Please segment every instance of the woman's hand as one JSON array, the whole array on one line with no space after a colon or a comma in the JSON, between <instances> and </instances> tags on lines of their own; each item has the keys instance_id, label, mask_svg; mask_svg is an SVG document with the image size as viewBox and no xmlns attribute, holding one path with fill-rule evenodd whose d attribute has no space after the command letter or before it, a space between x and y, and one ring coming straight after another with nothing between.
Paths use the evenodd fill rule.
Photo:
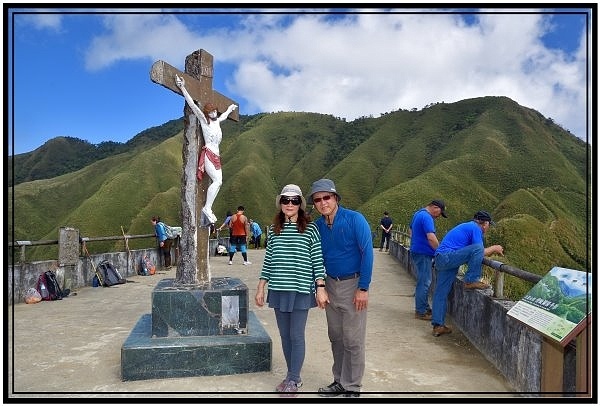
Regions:
<instances>
[{"instance_id":1,"label":"woman's hand","mask_svg":"<svg viewBox=\"0 0 600 406\"><path fill-rule=\"evenodd\" d=\"M255 297L255 302L258 307L262 307L263 306L265 301L264 296L264 289L260 287L257 290Z\"/></svg>"}]
</instances>

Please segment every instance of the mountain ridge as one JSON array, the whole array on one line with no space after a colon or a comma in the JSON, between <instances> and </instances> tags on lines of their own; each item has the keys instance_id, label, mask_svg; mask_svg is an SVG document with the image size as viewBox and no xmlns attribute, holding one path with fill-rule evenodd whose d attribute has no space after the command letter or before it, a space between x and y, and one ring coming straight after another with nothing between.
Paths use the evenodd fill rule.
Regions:
<instances>
[{"instance_id":1,"label":"mountain ridge","mask_svg":"<svg viewBox=\"0 0 600 406\"><path fill-rule=\"evenodd\" d=\"M498 225L488 232L488 243L500 243L505 246L507 263L540 273L554 266L583 269L589 265L587 222L590 214L588 179L589 146L538 113L504 97L485 97L448 104L439 102L419 111L401 110L385 114L378 118L365 117L349 122L324 114L291 112L265 113L241 117L240 123L224 122L221 148L224 182L213 208L221 223L226 211L244 204L247 214L264 227L270 224L275 212L272 200L286 183L297 183L306 195L313 181L323 177L333 179L342 197L342 205L362 212L375 231L384 210L390 211L396 225L408 225L413 212L437 197L446 201L450 218L436 221L439 238L455 224L468 220L479 208L491 211ZM97 161L81 169L54 178L17 184L9 193L14 193L16 207L13 227L15 239L55 239L59 226L79 227L83 236L119 235L121 225L129 235L151 233L150 216L159 215L169 224L180 224L180 207L183 133L181 131L151 144L138 137L136 147ZM98 249L117 249L113 246L98 243Z\"/></svg>"}]
</instances>

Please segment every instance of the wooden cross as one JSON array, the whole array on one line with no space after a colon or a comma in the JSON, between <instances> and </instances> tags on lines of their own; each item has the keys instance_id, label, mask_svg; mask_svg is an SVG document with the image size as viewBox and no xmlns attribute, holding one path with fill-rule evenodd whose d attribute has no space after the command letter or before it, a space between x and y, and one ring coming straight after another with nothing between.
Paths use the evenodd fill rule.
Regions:
<instances>
[{"instance_id":1,"label":"wooden cross","mask_svg":"<svg viewBox=\"0 0 600 406\"><path fill-rule=\"evenodd\" d=\"M201 127L198 123L195 115L184 100L184 133L183 156L184 164L182 178L182 235L180 239L180 254L178 259L175 285L194 285L210 283L209 247L210 227L197 227L201 209L206 200L206 190L209 185L210 178L206 175L199 185L196 180L198 152L204 144L204 140ZM187 56L184 73L163 61L159 60L153 64L150 73L151 81L161 85L181 95L181 91L174 81L176 75L185 79L186 88L193 99L200 102L202 106L209 102L215 104L219 113L223 113L234 102L212 89L213 74L213 56L204 50L200 49ZM227 117L235 121L239 120L239 112L235 110Z\"/></svg>"},{"instance_id":2,"label":"wooden cross","mask_svg":"<svg viewBox=\"0 0 600 406\"><path fill-rule=\"evenodd\" d=\"M208 102L215 104L219 113L223 113L234 102L225 96L213 90L213 56L204 50L201 49L186 57L186 74L180 71L162 60L155 62L152 66L150 74L151 80L155 83L159 84L181 95L181 91L175 82L175 75L185 78L186 89L195 101L200 101L203 105ZM239 121L239 111L236 109L227 117L235 121ZM188 70L188 59L193 59L200 63L192 63Z\"/></svg>"}]
</instances>

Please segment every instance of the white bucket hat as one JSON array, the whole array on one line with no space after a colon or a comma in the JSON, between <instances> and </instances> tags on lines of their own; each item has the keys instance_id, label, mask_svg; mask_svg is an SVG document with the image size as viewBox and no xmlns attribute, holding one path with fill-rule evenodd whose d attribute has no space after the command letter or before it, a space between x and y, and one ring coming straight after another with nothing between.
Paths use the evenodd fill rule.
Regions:
<instances>
[{"instance_id":1,"label":"white bucket hat","mask_svg":"<svg viewBox=\"0 0 600 406\"><path fill-rule=\"evenodd\" d=\"M284 186L280 194L276 197L275 202L276 209L280 209L280 200L282 196L292 197L299 196L301 199L301 206L302 210L306 210L306 201L302 194L300 187L294 184L289 184Z\"/></svg>"}]
</instances>

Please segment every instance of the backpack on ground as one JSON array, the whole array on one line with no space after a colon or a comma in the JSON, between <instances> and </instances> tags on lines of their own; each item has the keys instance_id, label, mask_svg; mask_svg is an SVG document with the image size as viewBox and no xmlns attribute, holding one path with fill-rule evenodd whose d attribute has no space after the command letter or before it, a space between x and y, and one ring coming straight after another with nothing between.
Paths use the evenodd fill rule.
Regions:
<instances>
[{"instance_id":1,"label":"backpack on ground","mask_svg":"<svg viewBox=\"0 0 600 406\"><path fill-rule=\"evenodd\" d=\"M163 222L159 222L163 225L167 238L172 239L174 239L181 236L182 234L182 227L173 226L169 226Z\"/></svg>"},{"instance_id":2,"label":"backpack on ground","mask_svg":"<svg viewBox=\"0 0 600 406\"><path fill-rule=\"evenodd\" d=\"M118 271L108 260L103 260L98 266L98 271L100 272L103 285L107 287L119 284L123 284L126 283L126 279L122 278L121 274Z\"/></svg>"},{"instance_id":3,"label":"backpack on ground","mask_svg":"<svg viewBox=\"0 0 600 406\"><path fill-rule=\"evenodd\" d=\"M64 296L59 284L56 278L56 274L52 271L46 271L38 277L36 286L36 290L40 293L42 300L61 300Z\"/></svg>"},{"instance_id":4,"label":"backpack on ground","mask_svg":"<svg viewBox=\"0 0 600 406\"><path fill-rule=\"evenodd\" d=\"M154 275L156 271L155 265L153 264L147 255L144 255L141 259L141 263L140 270L138 274L143 276Z\"/></svg>"},{"instance_id":5,"label":"backpack on ground","mask_svg":"<svg viewBox=\"0 0 600 406\"><path fill-rule=\"evenodd\" d=\"M223 256L228 255L228 253L227 248L223 245L222 244L218 244L216 251L216 254L219 255Z\"/></svg>"}]
</instances>

